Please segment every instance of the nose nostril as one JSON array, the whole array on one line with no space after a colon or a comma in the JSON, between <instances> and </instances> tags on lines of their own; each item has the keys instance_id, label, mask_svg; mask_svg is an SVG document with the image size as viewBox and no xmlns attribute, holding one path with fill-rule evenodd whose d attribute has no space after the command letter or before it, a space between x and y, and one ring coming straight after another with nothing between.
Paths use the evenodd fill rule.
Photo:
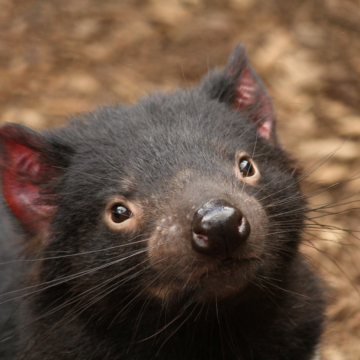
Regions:
<instances>
[{"instance_id":1,"label":"nose nostril","mask_svg":"<svg viewBox=\"0 0 360 360\"><path fill-rule=\"evenodd\" d=\"M208 239L208 236L205 230L201 228L193 226L193 234L199 238L206 239Z\"/></svg>"},{"instance_id":2,"label":"nose nostril","mask_svg":"<svg viewBox=\"0 0 360 360\"><path fill-rule=\"evenodd\" d=\"M246 219L243 215L238 223L238 230L241 237L241 238L246 239L249 235L251 230L250 225L247 219Z\"/></svg>"},{"instance_id":3,"label":"nose nostril","mask_svg":"<svg viewBox=\"0 0 360 360\"><path fill-rule=\"evenodd\" d=\"M193 242L193 246L195 246L196 250L200 252L207 252L210 244L209 243L209 238L207 235L200 233L200 234L193 232L193 236L192 238Z\"/></svg>"},{"instance_id":4,"label":"nose nostril","mask_svg":"<svg viewBox=\"0 0 360 360\"><path fill-rule=\"evenodd\" d=\"M194 230L193 231L193 232L197 237L202 238L207 238L209 237L205 234L207 233L202 232L198 232Z\"/></svg>"},{"instance_id":5,"label":"nose nostril","mask_svg":"<svg viewBox=\"0 0 360 360\"><path fill-rule=\"evenodd\" d=\"M244 220L243 222L244 217L242 216L241 216L238 222L238 227L240 233L241 230L242 225L243 227Z\"/></svg>"}]
</instances>

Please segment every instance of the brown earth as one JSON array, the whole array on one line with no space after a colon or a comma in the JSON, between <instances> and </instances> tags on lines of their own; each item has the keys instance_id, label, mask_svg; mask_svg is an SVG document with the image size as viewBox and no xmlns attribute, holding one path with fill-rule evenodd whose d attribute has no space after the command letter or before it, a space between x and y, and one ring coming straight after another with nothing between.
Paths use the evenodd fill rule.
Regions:
<instances>
[{"instance_id":1,"label":"brown earth","mask_svg":"<svg viewBox=\"0 0 360 360\"><path fill-rule=\"evenodd\" d=\"M154 90L188 86L196 82L211 68L224 65L231 50L239 42L245 43L254 67L264 81L273 99L277 111L280 137L287 148L302 159L303 166L311 171L304 181L304 190L309 194L358 175L360 164L360 0L87 0L0 0L0 122L13 121L35 128L52 127L64 123L69 114L91 110L100 105L120 102L135 102L137 98ZM314 206L339 202L345 204L316 211L312 217L327 216L316 220L325 226L309 226L308 240L304 245L304 253L323 276L330 290L329 322L322 346L323 360L360 360L360 241L356 238L360 227L356 192L360 190L360 181L352 180L309 199Z\"/></svg>"}]
</instances>

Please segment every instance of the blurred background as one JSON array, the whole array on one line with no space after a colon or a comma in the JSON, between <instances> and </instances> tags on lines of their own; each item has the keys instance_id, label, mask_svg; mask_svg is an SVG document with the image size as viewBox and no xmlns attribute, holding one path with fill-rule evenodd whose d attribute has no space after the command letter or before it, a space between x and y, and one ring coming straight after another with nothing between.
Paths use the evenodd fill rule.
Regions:
<instances>
[{"instance_id":1,"label":"blurred background","mask_svg":"<svg viewBox=\"0 0 360 360\"><path fill-rule=\"evenodd\" d=\"M92 110L101 105L122 102L131 103L150 92L161 89L167 90L194 85L210 69L224 66L228 56L238 42L245 43L253 66L259 74L273 99L278 118L279 136L286 148L302 159L302 166L310 171L303 183L304 192L317 196L308 196L311 206L323 208L311 214L303 252L327 283L330 301L327 330L322 343L323 360L360 360L360 242L358 238L360 226L358 206L360 181L356 180L360 171L360 0L60 0L0 0L0 122L18 122L36 129L47 128L64 124L70 114ZM319 191L329 186L329 191ZM344 181L340 186L331 186Z\"/></svg>"}]
</instances>

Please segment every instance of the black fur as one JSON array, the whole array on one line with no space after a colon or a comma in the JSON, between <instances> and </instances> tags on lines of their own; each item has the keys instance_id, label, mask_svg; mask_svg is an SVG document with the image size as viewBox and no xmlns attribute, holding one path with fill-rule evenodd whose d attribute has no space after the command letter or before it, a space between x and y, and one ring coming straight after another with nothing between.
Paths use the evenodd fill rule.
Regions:
<instances>
[{"instance_id":1,"label":"black fur","mask_svg":"<svg viewBox=\"0 0 360 360\"><path fill-rule=\"evenodd\" d=\"M44 201L57 207L49 233L40 246L29 250L29 257L43 259L27 266L27 285L38 291L28 297L23 302L25 316L17 320L17 310L11 315L5 334L12 332L16 323L20 330L16 336L0 344L0 359L160 359L176 359L309 360L313 355L322 331L324 302L320 283L298 253L306 207L299 190L297 169L292 160L277 142L271 142L258 135L256 122L250 120L249 114L234 110L229 103L233 97L231 80L221 73L216 72L205 79L199 87L163 94L154 94L140 101L136 106L105 107L80 119L73 119L67 127L39 134L48 148L54 166L59 168L61 174L41 185ZM181 271L189 271L168 260L166 269L158 269L146 250L149 245L147 241L155 232L159 219L168 214L177 215L182 229L168 241L188 241L185 214L191 213L189 204L201 204L214 197L222 197L231 201L234 194L247 196L259 202L264 210L266 235L262 238L263 254L256 266L254 278L246 280L246 286L228 295L214 289L214 295L193 283L180 283L181 291L171 281L177 279ZM118 232L108 227L103 219L108 200L119 194L143 209L141 224L131 232ZM260 181L254 185L246 185L234 175L234 157L237 151L244 151L254 159L261 173ZM7 248L0 261L14 258L11 234L2 232L0 246ZM0 288L3 293L15 276L0 267L0 276L5 279ZM1 305L0 325L12 311L10 303ZM163 297L154 295L149 289L169 284Z\"/></svg>"},{"instance_id":2,"label":"black fur","mask_svg":"<svg viewBox=\"0 0 360 360\"><path fill-rule=\"evenodd\" d=\"M22 234L14 229L14 221L5 206L3 199L0 195L0 271L0 329L1 339L9 339L0 344L0 359L15 359L18 345L18 338L17 333L20 322L19 313L19 302L11 299L17 296L11 292L17 290L16 286L19 286L17 278L21 268L19 262L17 262L17 246L19 246L22 239Z\"/></svg>"}]
</instances>

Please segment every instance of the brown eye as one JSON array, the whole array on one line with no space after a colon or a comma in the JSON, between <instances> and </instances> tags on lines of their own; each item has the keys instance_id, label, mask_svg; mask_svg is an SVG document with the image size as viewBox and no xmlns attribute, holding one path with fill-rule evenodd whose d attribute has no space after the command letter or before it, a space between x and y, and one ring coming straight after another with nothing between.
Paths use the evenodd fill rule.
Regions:
<instances>
[{"instance_id":1,"label":"brown eye","mask_svg":"<svg viewBox=\"0 0 360 360\"><path fill-rule=\"evenodd\" d=\"M250 158L244 157L240 159L239 164L240 173L245 177L250 177L254 175L255 174L255 170L254 166L253 166Z\"/></svg>"},{"instance_id":2,"label":"brown eye","mask_svg":"<svg viewBox=\"0 0 360 360\"><path fill-rule=\"evenodd\" d=\"M120 223L125 221L130 218L132 214L128 208L121 204L115 204L111 209L111 220L115 223Z\"/></svg>"}]
</instances>

